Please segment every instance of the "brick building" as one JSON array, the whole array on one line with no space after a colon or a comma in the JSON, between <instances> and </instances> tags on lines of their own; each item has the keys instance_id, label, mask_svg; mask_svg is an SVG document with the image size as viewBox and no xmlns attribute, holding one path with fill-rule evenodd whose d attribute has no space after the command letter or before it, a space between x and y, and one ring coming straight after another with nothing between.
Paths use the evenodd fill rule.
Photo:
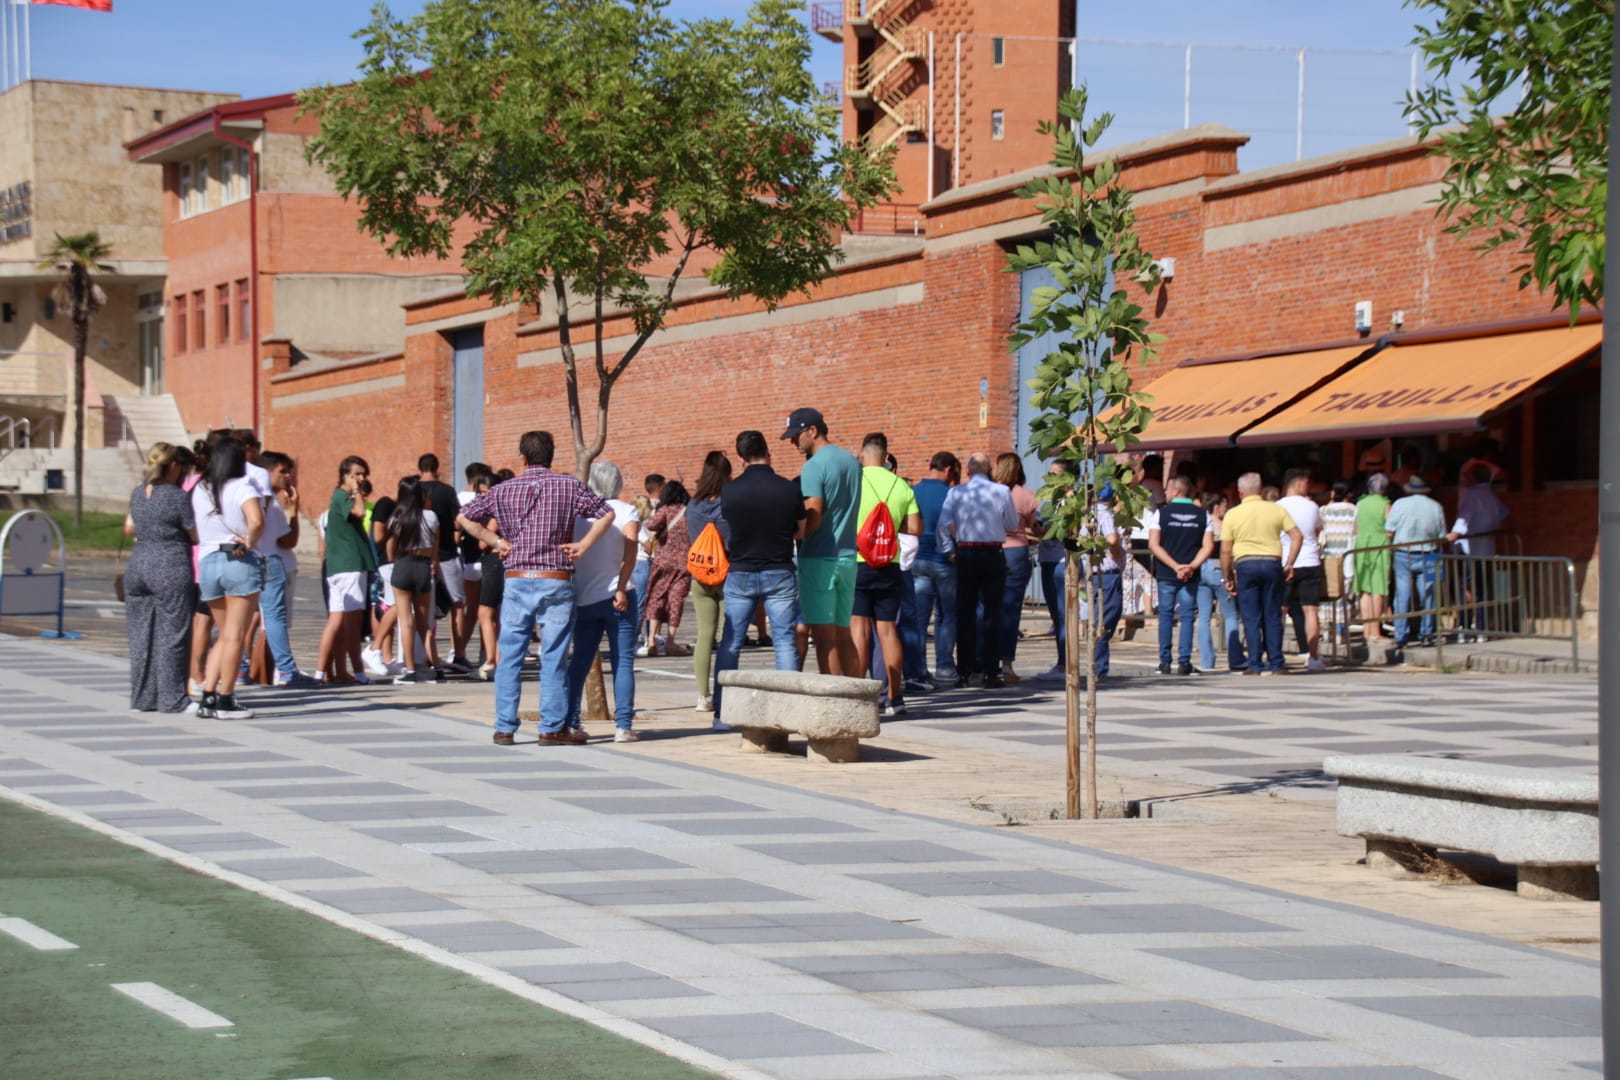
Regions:
<instances>
[{"instance_id":1,"label":"brick building","mask_svg":"<svg viewBox=\"0 0 1620 1080\"><path fill-rule=\"evenodd\" d=\"M259 427L263 419L262 380L258 377L256 343L267 338L284 341L302 363L314 366L385 350L400 341L400 304L460 284L459 264L391 257L378 243L357 229L357 209L338 195L324 170L305 161L304 145L318 127L312 117L302 116L291 94L212 105L127 143L128 160L160 168L146 170L160 179L163 250L168 259L166 369L170 387L188 431L227 425Z\"/></svg>"}]
</instances>

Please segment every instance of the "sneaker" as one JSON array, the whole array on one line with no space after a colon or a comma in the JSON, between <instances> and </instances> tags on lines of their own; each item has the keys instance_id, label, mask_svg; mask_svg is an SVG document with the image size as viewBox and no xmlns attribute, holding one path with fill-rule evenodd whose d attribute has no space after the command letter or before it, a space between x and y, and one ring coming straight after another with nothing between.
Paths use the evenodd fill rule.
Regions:
<instances>
[{"instance_id":1,"label":"sneaker","mask_svg":"<svg viewBox=\"0 0 1620 1080\"><path fill-rule=\"evenodd\" d=\"M488 682L492 681L495 669L495 665L490 663L486 663L479 666L474 675L478 680Z\"/></svg>"},{"instance_id":2,"label":"sneaker","mask_svg":"<svg viewBox=\"0 0 1620 1080\"><path fill-rule=\"evenodd\" d=\"M901 716L907 713L907 707L903 699L897 699L889 702L883 710L882 715L886 718L892 718Z\"/></svg>"},{"instance_id":3,"label":"sneaker","mask_svg":"<svg viewBox=\"0 0 1620 1080\"><path fill-rule=\"evenodd\" d=\"M647 644L643 644L636 649L634 655L639 658L646 658L655 655Z\"/></svg>"},{"instance_id":4,"label":"sneaker","mask_svg":"<svg viewBox=\"0 0 1620 1080\"><path fill-rule=\"evenodd\" d=\"M199 715L201 707L200 703L196 700L192 700L176 715L183 715L194 716Z\"/></svg>"},{"instance_id":5,"label":"sneaker","mask_svg":"<svg viewBox=\"0 0 1620 1080\"><path fill-rule=\"evenodd\" d=\"M715 710L713 697L710 695L700 695L694 708L696 711L713 713Z\"/></svg>"},{"instance_id":6,"label":"sneaker","mask_svg":"<svg viewBox=\"0 0 1620 1080\"><path fill-rule=\"evenodd\" d=\"M273 685L277 687L299 687L313 685L315 681L306 673L300 670L290 674L278 671L274 676Z\"/></svg>"},{"instance_id":7,"label":"sneaker","mask_svg":"<svg viewBox=\"0 0 1620 1080\"><path fill-rule=\"evenodd\" d=\"M1313 657L1307 660L1304 670L1308 673L1323 673L1327 671L1326 664L1319 658Z\"/></svg>"},{"instance_id":8,"label":"sneaker","mask_svg":"<svg viewBox=\"0 0 1620 1080\"><path fill-rule=\"evenodd\" d=\"M358 685L371 685L372 679L364 672L356 672L353 676L353 682Z\"/></svg>"},{"instance_id":9,"label":"sneaker","mask_svg":"<svg viewBox=\"0 0 1620 1080\"><path fill-rule=\"evenodd\" d=\"M920 678L907 679L904 683L904 690L911 692L932 692L936 690L936 685L931 677L924 676Z\"/></svg>"},{"instance_id":10,"label":"sneaker","mask_svg":"<svg viewBox=\"0 0 1620 1080\"><path fill-rule=\"evenodd\" d=\"M194 699L200 700L203 694L200 684L194 679L188 678L187 685L187 690L188 696Z\"/></svg>"},{"instance_id":11,"label":"sneaker","mask_svg":"<svg viewBox=\"0 0 1620 1080\"><path fill-rule=\"evenodd\" d=\"M385 671L387 676L397 677L405 672L406 669L404 663L396 660L389 663L385 666Z\"/></svg>"},{"instance_id":12,"label":"sneaker","mask_svg":"<svg viewBox=\"0 0 1620 1080\"><path fill-rule=\"evenodd\" d=\"M389 665L384 660L381 653L374 648L362 649L361 657L364 673L383 678L389 674Z\"/></svg>"},{"instance_id":13,"label":"sneaker","mask_svg":"<svg viewBox=\"0 0 1620 1080\"><path fill-rule=\"evenodd\" d=\"M1010 663L1004 663L1001 670L1000 675L1001 680L1006 684L1014 684L1021 681L1021 677L1016 673Z\"/></svg>"},{"instance_id":14,"label":"sneaker","mask_svg":"<svg viewBox=\"0 0 1620 1080\"><path fill-rule=\"evenodd\" d=\"M239 664L238 679L247 679L251 671L251 661L249 657L244 655Z\"/></svg>"},{"instance_id":15,"label":"sneaker","mask_svg":"<svg viewBox=\"0 0 1620 1080\"><path fill-rule=\"evenodd\" d=\"M393 678L393 685L401 685L415 683L424 681L419 675L419 673L413 670L405 670Z\"/></svg>"},{"instance_id":16,"label":"sneaker","mask_svg":"<svg viewBox=\"0 0 1620 1080\"><path fill-rule=\"evenodd\" d=\"M1178 665L1177 672L1178 676L1191 676L1195 674L1195 670L1190 662L1183 662Z\"/></svg>"},{"instance_id":17,"label":"sneaker","mask_svg":"<svg viewBox=\"0 0 1620 1080\"><path fill-rule=\"evenodd\" d=\"M201 718L215 718L218 694L204 691L201 695L195 715Z\"/></svg>"},{"instance_id":18,"label":"sneaker","mask_svg":"<svg viewBox=\"0 0 1620 1080\"><path fill-rule=\"evenodd\" d=\"M328 680L326 671L317 671L312 675L313 685L320 686L326 685Z\"/></svg>"},{"instance_id":19,"label":"sneaker","mask_svg":"<svg viewBox=\"0 0 1620 1080\"><path fill-rule=\"evenodd\" d=\"M1160 662L1157 667L1157 674L1169 676L1168 675L1172 674L1172 665L1168 662Z\"/></svg>"},{"instance_id":20,"label":"sneaker","mask_svg":"<svg viewBox=\"0 0 1620 1080\"><path fill-rule=\"evenodd\" d=\"M1055 664L1049 669L1036 676L1037 681L1048 682L1062 682L1066 681L1067 675L1064 665Z\"/></svg>"},{"instance_id":21,"label":"sneaker","mask_svg":"<svg viewBox=\"0 0 1620 1080\"><path fill-rule=\"evenodd\" d=\"M238 703L233 694L218 695L213 714L216 718L227 720L236 720L253 718L255 714L251 709Z\"/></svg>"},{"instance_id":22,"label":"sneaker","mask_svg":"<svg viewBox=\"0 0 1620 1080\"><path fill-rule=\"evenodd\" d=\"M734 730L731 726L717 717L712 721L711 728L712 732L728 732Z\"/></svg>"},{"instance_id":23,"label":"sneaker","mask_svg":"<svg viewBox=\"0 0 1620 1080\"><path fill-rule=\"evenodd\" d=\"M622 743L639 741L640 737L638 733L631 729L620 728L616 729L613 741L616 743Z\"/></svg>"},{"instance_id":24,"label":"sneaker","mask_svg":"<svg viewBox=\"0 0 1620 1080\"><path fill-rule=\"evenodd\" d=\"M459 656L454 656L450 660L447 666L448 670L460 675L465 675L470 674L473 670L472 666Z\"/></svg>"}]
</instances>

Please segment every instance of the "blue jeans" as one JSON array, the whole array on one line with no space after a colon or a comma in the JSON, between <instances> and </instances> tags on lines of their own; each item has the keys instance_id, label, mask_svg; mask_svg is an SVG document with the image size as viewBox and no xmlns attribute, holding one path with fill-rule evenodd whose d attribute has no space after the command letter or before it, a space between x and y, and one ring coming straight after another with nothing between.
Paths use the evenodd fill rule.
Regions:
<instances>
[{"instance_id":1,"label":"blue jeans","mask_svg":"<svg viewBox=\"0 0 1620 1080\"><path fill-rule=\"evenodd\" d=\"M650 575L651 560L638 560L634 565L632 577L632 591L631 598L635 605L633 612L636 631L639 636L645 617L644 613L647 593L647 586Z\"/></svg>"},{"instance_id":2,"label":"blue jeans","mask_svg":"<svg viewBox=\"0 0 1620 1080\"><path fill-rule=\"evenodd\" d=\"M1040 579L1047 609L1053 622L1057 656L1057 666L1061 668L1066 665L1066 601L1065 562L1044 562L1039 564Z\"/></svg>"},{"instance_id":3,"label":"blue jeans","mask_svg":"<svg viewBox=\"0 0 1620 1080\"><path fill-rule=\"evenodd\" d=\"M915 569L901 571L901 603L898 627L902 642L903 656L902 673L905 680L921 680L927 674L926 659L926 638L924 628L919 619L919 608L915 584ZM879 655L881 650L874 650L874 656Z\"/></svg>"},{"instance_id":4,"label":"blue jeans","mask_svg":"<svg viewBox=\"0 0 1620 1080\"><path fill-rule=\"evenodd\" d=\"M798 671L798 658L793 630L798 611L798 580L796 571L790 568L761 571L740 571L734 568L727 575L724 585L724 603L725 625L716 657L713 693L716 717L720 714L722 692L717 678L720 672L738 669L741 649L756 606L763 600L771 631L776 669L782 671Z\"/></svg>"},{"instance_id":5,"label":"blue jeans","mask_svg":"<svg viewBox=\"0 0 1620 1080\"><path fill-rule=\"evenodd\" d=\"M291 677L297 674L298 670L290 645L288 623L288 601L286 593L286 567L279 556L271 555L264 559L264 581L260 596L260 605L266 642L273 658L276 671L284 676Z\"/></svg>"},{"instance_id":6,"label":"blue jeans","mask_svg":"<svg viewBox=\"0 0 1620 1080\"><path fill-rule=\"evenodd\" d=\"M1000 657L1005 663L1015 660L1024 597L1032 574L1031 548L1027 546L1002 549L1007 569L1003 595L1002 631L1000 642Z\"/></svg>"},{"instance_id":7,"label":"blue jeans","mask_svg":"<svg viewBox=\"0 0 1620 1080\"><path fill-rule=\"evenodd\" d=\"M1237 597L1249 651L1249 669L1256 672L1266 669L1279 672L1284 666L1282 651L1284 578L1280 560L1261 558L1247 558L1235 563Z\"/></svg>"},{"instance_id":8,"label":"blue jeans","mask_svg":"<svg viewBox=\"0 0 1620 1080\"><path fill-rule=\"evenodd\" d=\"M1235 600L1226 589L1218 560L1210 558L1199 569L1197 626L1200 656L1200 667L1204 670L1214 670L1217 662L1212 630L1212 615L1216 604L1220 607L1226 641L1227 666L1231 670L1239 670L1247 666L1240 621Z\"/></svg>"},{"instance_id":9,"label":"blue jeans","mask_svg":"<svg viewBox=\"0 0 1620 1080\"><path fill-rule=\"evenodd\" d=\"M505 583L499 638L500 661L495 672L496 731L510 733L518 731L522 668L534 628L538 625L541 635L540 668L540 729L544 734L563 731L568 709L567 655L575 618L573 581L538 578L508 578Z\"/></svg>"},{"instance_id":10,"label":"blue jeans","mask_svg":"<svg viewBox=\"0 0 1620 1080\"><path fill-rule=\"evenodd\" d=\"M935 620L934 672L937 679L953 680L957 677L954 658L957 632L956 617L956 571L952 563L927 561L920 559L913 564L913 574L919 638L924 641L930 616Z\"/></svg>"},{"instance_id":11,"label":"blue jeans","mask_svg":"<svg viewBox=\"0 0 1620 1080\"><path fill-rule=\"evenodd\" d=\"M634 658L637 636L636 621L636 597L632 591L627 610L621 613L613 608L611 598L576 607L571 657L568 669L568 700L567 727L580 726L581 700L585 682L604 635L607 640L614 692L615 722L617 728L628 730L632 727L634 708Z\"/></svg>"},{"instance_id":12,"label":"blue jeans","mask_svg":"<svg viewBox=\"0 0 1620 1080\"><path fill-rule=\"evenodd\" d=\"M1095 646L1096 672L1099 677L1107 675L1110 667L1110 643L1122 615L1123 607L1123 592L1122 575L1120 571L1099 571L1096 577L1096 588L1102 619Z\"/></svg>"},{"instance_id":13,"label":"blue jeans","mask_svg":"<svg viewBox=\"0 0 1620 1080\"><path fill-rule=\"evenodd\" d=\"M1157 580L1158 598L1159 661L1161 665L1171 663L1175 621L1179 615L1180 626L1179 645L1175 659L1179 664L1190 665L1195 623L1198 615L1197 579L1167 581L1161 578Z\"/></svg>"},{"instance_id":14,"label":"blue jeans","mask_svg":"<svg viewBox=\"0 0 1620 1080\"><path fill-rule=\"evenodd\" d=\"M1411 636L1411 619L1404 618L1405 613L1413 610L1413 576L1418 578L1418 610L1433 609L1439 553L1407 550L1397 550L1394 554L1395 587L1394 592L1394 637L1397 645L1405 644ZM1434 614L1421 615L1419 633L1422 638L1432 637L1436 631Z\"/></svg>"}]
</instances>

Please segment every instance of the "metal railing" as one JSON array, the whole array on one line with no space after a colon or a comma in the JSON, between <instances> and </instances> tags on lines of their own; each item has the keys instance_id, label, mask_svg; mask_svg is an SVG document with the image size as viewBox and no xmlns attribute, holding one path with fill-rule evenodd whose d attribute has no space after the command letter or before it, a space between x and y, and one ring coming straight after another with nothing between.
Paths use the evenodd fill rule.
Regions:
<instances>
[{"instance_id":1,"label":"metal railing","mask_svg":"<svg viewBox=\"0 0 1620 1080\"><path fill-rule=\"evenodd\" d=\"M27 417L20 418L7 415L0 415L0 437L6 440L6 449L13 450L18 449L18 436L20 432L22 442L22 448L27 449L32 448L32 426L30 421Z\"/></svg>"},{"instance_id":2,"label":"metal railing","mask_svg":"<svg viewBox=\"0 0 1620 1080\"><path fill-rule=\"evenodd\" d=\"M1417 567L1392 565L1391 574L1410 573L1414 606L1397 617L1392 605L1383 612L1383 620L1430 620L1437 663L1443 666L1446 643L1498 639L1568 640L1573 664L1579 666L1579 607L1575 563L1565 556L1523 556L1521 539L1516 533L1495 534L1496 544L1513 548L1513 554L1480 555L1421 550L1434 542L1414 542L1349 549L1339 561L1336 581L1330 577L1330 606L1344 606L1325 621L1324 642L1335 656L1353 660L1345 627L1364 621L1356 609L1360 596L1353 587L1355 558L1389 554L1393 565L1399 552L1420 556ZM1426 604L1422 596L1432 587L1432 597ZM1387 597L1397 593L1393 579ZM1424 580L1432 574L1432 586Z\"/></svg>"}]
</instances>

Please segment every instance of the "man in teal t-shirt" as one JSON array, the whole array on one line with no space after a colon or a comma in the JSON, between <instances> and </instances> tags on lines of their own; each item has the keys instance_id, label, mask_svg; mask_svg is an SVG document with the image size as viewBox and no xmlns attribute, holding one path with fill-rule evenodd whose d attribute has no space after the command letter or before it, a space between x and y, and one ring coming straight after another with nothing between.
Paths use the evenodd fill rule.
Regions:
<instances>
[{"instance_id":1,"label":"man in teal t-shirt","mask_svg":"<svg viewBox=\"0 0 1620 1080\"><path fill-rule=\"evenodd\" d=\"M799 543L799 578L801 610L815 645L818 667L822 673L858 677L862 671L850 627L856 576L856 540L862 471L855 456L827 441L828 428L820 412L804 407L790 413L782 440L791 440L807 460L799 480L807 514L805 536Z\"/></svg>"}]
</instances>

